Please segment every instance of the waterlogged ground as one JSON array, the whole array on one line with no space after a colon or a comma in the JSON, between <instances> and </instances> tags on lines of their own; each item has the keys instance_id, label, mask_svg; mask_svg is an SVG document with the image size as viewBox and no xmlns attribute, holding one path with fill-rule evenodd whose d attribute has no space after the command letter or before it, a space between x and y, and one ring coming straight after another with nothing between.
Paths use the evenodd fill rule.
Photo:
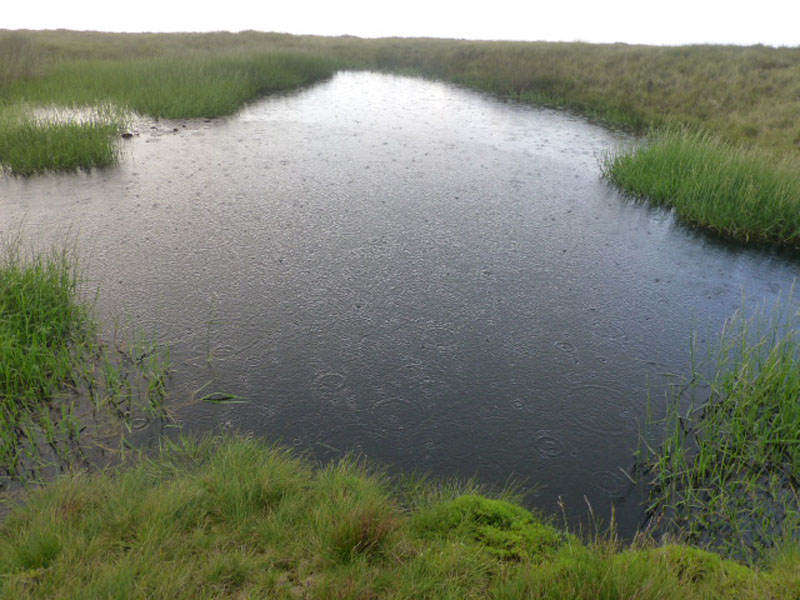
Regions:
<instances>
[{"instance_id":1,"label":"waterlogged ground","mask_svg":"<svg viewBox=\"0 0 800 600\"><path fill-rule=\"evenodd\" d=\"M118 167L93 173L0 181L0 229L42 243L77 234L91 279L102 287L98 309L105 319L127 314L171 346L175 369L172 396L186 430L203 431L222 426L282 440L326 458L354 449L403 469L466 477L502 486L511 479L538 486L532 503L552 514L560 496L571 519L587 514L587 500L596 516L608 520L613 504L624 533L638 525L640 500L626 476L650 389L657 404L669 374L687 374L692 332L702 342L713 338L736 308L787 293L800 268L797 258L724 244L676 225L669 215L627 201L600 179L598 157L626 140L567 114L523 106L440 83L369 73L341 73L332 80L299 92L254 103L236 118L206 122L140 124ZM197 401L214 391L236 394L248 403L221 405Z\"/></svg>"}]
</instances>

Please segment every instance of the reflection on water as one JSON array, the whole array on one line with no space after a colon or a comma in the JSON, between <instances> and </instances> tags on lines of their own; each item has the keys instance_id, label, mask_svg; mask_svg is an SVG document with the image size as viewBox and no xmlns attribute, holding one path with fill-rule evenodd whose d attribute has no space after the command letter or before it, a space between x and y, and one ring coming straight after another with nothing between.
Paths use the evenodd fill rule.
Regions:
<instances>
[{"instance_id":1,"label":"reflection on water","mask_svg":"<svg viewBox=\"0 0 800 600\"><path fill-rule=\"evenodd\" d=\"M600 179L597 157L624 139L566 114L527 107L438 83L367 73L343 73L317 87L251 104L239 117L207 123L162 123L125 142L122 165L93 173L0 182L1 229L8 233L24 221L24 236L43 243L77 232L91 279L101 285L99 312L107 319L124 312L173 346L175 403L179 405L209 392L226 392L250 399L246 405L189 404L179 412L188 431L202 431L223 425L292 443L324 459L354 449L393 466L441 475L472 476L498 486L515 479L535 488L531 502L552 513L560 496L573 520L586 513L586 498L599 518L609 518L613 501L623 533L637 526L638 501L623 470L629 468L650 385L656 402L669 375L687 373L692 332L705 344L742 302L770 301L790 286L800 263L791 257L730 246L676 225L670 216L623 199Z\"/></svg>"}]
</instances>

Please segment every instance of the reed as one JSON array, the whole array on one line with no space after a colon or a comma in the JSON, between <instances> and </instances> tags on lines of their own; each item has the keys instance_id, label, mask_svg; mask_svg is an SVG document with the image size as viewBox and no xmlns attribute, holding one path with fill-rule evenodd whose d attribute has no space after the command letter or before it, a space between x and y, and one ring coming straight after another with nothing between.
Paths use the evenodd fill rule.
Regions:
<instances>
[{"instance_id":1,"label":"reed","mask_svg":"<svg viewBox=\"0 0 800 600\"><path fill-rule=\"evenodd\" d=\"M800 520L800 500L797 494L800 469L800 406L797 401L800 396L800 314L780 305L769 312L762 312L746 318L739 313L727 323L710 367L697 366L690 380L667 397L665 416L662 424L666 437L659 445L649 447L642 458L650 483L649 509L653 522L693 544L715 548L731 556L755 562L763 557L766 550L784 541L797 546Z\"/></svg>"},{"instance_id":2,"label":"reed","mask_svg":"<svg viewBox=\"0 0 800 600\"><path fill-rule=\"evenodd\" d=\"M7 240L0 253L0 442L0 487L11 481L35 477L54 465L64 466L80 461L92 434L104 432L115 423L129 427L134 418L160 419L164 417L165 380L168 369L168 355L141 337L125 336L115 343L104 342L91 310L91 304L82 297L82 279L74 251L67 250L23 253L18 243ZM92 412L108 415L113 420L92 418Z\"/></svg>"}]
</instances>

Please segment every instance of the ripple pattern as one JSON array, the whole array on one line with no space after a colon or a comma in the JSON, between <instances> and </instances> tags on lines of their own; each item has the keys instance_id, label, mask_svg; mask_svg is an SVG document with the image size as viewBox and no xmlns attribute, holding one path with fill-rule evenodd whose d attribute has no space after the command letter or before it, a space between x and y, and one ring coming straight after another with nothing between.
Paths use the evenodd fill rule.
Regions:
<instances>
[{"instance_id":1,"label":"ripple pattern","mask_svg":"<svg viewBox=\"0 0 800 600\"><path fill-rule=\"evenodd\" d=\"M543 456L549 458L554 458L560 456L564 451L564 446L561 439L549 431L545 430L536 431L534 438L534 445L538 453Z\"/></svg>"}]
</instances>

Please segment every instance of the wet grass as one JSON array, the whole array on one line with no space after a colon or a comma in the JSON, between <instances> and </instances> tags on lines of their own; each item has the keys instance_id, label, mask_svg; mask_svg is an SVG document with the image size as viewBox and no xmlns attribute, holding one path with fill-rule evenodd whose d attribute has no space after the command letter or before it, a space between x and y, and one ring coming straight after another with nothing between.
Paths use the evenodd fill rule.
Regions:
<instances>
[{"instance_id":1,"label":"wet grass","mask_svg":"<svg viewBox=\"0 0 800 600\"><path fill-rule=\"evenodd\" d=\"M70 171L112 165L117 161L119 151L115 141L120 132L121 124L115 121L97 120L86 122L55 122L35 117L17 109L0 112L0 165L13 174L28 176L53 171Z\"/></svg>"},{"instance_id":2,"label":"wet grass","mask_svg":"<svg viewBox=\"0 0 800 600\"><path fill-rule=\"evenodd\" d=\"M224 43L206 49L193 43L191 37L171 46L171 53L164 54L164 44L148 49L147 37L137 38L140 46L128 48L130 55L114 54L110 57L100 44L84 47L82 53L55 51L34 35L0 32L0 55L6 64L0 74L0 165L13 174L24 175L110 165L116 161L118 152L117 141L128 115L140 115L157 119L210 118L233 114L247 102L265 94L296 88L331 75L340 63L324 56ZM65 113L64 108L82 110L109 107L103 119L57 121L33 117L31 111L38 106Z\"/></svg>"},{"instance_id":3,"label":"wet grass","mask_svg":"<svg viewBox=\"0 0 800 600\"><path fill-rule=\"evenodd\" d=\"M796 202L796 173L800 171L800 48L709 46L654 47L611 44L523 42L474 42L459 40L330 38L253 32L197 34L109 34L93 32L0 32L0 107L33 104L92 107L107 102L155 118L206 118L234 113L246 102L266 93L295 88L329 75L339 68L378 69L442 79L536 104L571 110L603 123L638 133L689 128L684 136L659 133L640 151L619 155L611 180L623 190L654 202L673 205L684 220L734 238L797 246L796 226L789 212ZM10 172L25 174L110 164L115 160L116 134L110 126L43 126L0 118L0 160ZM673 181L678 166L710 158L713 168L689 168L679 189L657 180Z\"/></svg>"},{"instance_id":4,"label":"wet grass","mask_svg":"<svg viewBox=\"0 0 800 600\"><path fill-rule=\"evenodd\" d=\"M133 418L162 419L168 356L141 338L126 337L124 343L107 343L102 340L89 303L82 299L81 278L74 252L68 250L24 253L17 242L6 240L0 251L0 443L0 487L11 481L35 478L48 469L65 467L83 460L89 434L103 434L116 424L129 428Z\"/></svg>"},{"instance_id":5,"label":"wet grass","mask_svg":"<svg viewBox=\"0 0 800 600\"><path fill-rule=\"evenodd\" d=\"M18 598L247 598L459 598L563 598L578 599L795 598L800 586L796 555L775 554L763 570L754 570L702 551L675 545L661 547L641 541L633 546L623 546L609 537L583 541L552 527L507 498L491 499L470 487L396 480L352 457L319 468L283 449L240 437L166 444L155 458L142 457L129 466L98 474L66 477L34 493L0 525L0 596Z\"/></svg>"},{"instance_id":6,"label":"wet grass","mask_svg":"<svg viewBox=\"0 0 800 600\"><path fill-rule=\"evenodd\" d=\"M656 47L639 45L535 42L480 42L426 39L412 40L386 39L363 42L364 52L370 51L375 64L386 69L399 68L489 91L576 111L609 123L645 133L651 126L674 125L702 126L732 141L739 140L782 151L800 151L800 99L797 95L797 83L800 79L800 48L782 48L699 45L672 47Z\"/></svg>"},{"instance_id":7,"label":"wet grass","mask_svg":"<svg viewBox=\"0 0 800 600\"><path fill-rule=\"evenodd\" d=\"M795 162L787 159L779 160L773 155L759 149L723 141L718 135L674 128L652 134L646 143L606 158L603 169L608 179L630 194L673 209L678 218L689 224L712 230L725 236L745 242L766 242L800 249L800 173Z\"/></svg>"},{"instance_id":8,"label":"wet grass","mask_svg":"<svg viewBox=\"0 0 800 600\"><path fill-rule=\"evenodd\" d=\"M571 110L605 124L649 137L641 148L619 154L605 166L611 181L625 191L658 204L672 206L684 221L741 241L753 241L798 247L798 223L800 156L800 48L713 46L652 47L620 44L479 42L446 40L377 40L374 59L379 66L439 78L539 105Z\"/></svg>"},{"instance_id":9,"label":"wet grass","mask_svg":"<svg viewBox=\"0 0 800 600\"><path fill-rule=\"evenodd\" d=\"M323 58L302 54L251 52L242 51L213 54L198 51L181 55L114 59L64 60L52 63L43 77L21 81L9 86L7 93L10 98L35 105L80 106L95 106L110 103L129 111L155 118L210 118L233 114L248 101L265 94L295 88L330 75L335 67L335 62Z\"/></svg>"},{"instance_id":10,"label":"wet grass","mask_svg":"<svg viewBox=\"0 0 800 600\"><path fill-rule=\"evenodd\" d=\"M666 416L662 424L666 433L664 441L643 454L643 462L650 481L650 511L653 523L663 530L675 533L692 544L712 547L728 555L754 562L764 556L764 551L783 541L797 546L800 541L800 498L798 494L800 474L800 315L779 305L770 312L761 312L749 318L737 315L727 323L710 369L698 364L691 379L667 398Z\"/></svg>"}]
</instances>

